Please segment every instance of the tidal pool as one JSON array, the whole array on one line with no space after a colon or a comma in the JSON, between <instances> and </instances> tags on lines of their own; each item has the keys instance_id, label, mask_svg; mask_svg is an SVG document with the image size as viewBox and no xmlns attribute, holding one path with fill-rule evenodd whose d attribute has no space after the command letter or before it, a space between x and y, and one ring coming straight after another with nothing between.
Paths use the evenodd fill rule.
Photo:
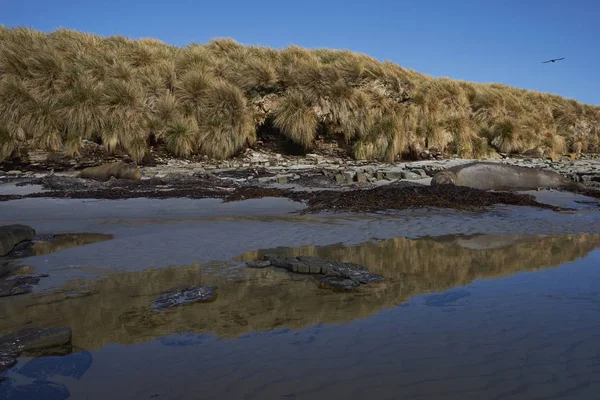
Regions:
<instances>
[{"instance_id":1,"label":"tidal pool","mask_svg":"<svg viewBox=\"0 0 600 400\"><path fill-rule=\"evenodd\" d=\"M0 399L358 399L366 398L389 399L583 399L594 398L600 390L600 268L600 244L599 211L585 208L567 213L501 208L481 214L435 211L371 215L330 214L312 215L289 214L296 206L281 200L223 205L208 201L141 201L106 202L58 201L44 209L29 200L18 203L31 211L19 222L32 224L42 235L57 232L91 232L77 239L65 234L59 247L39 249L35 256L18 260L29 272L49 274L31 294L0 299L0 336L27 327L70 326L74 353L62 357L19 358L17 365L1 373ZM347 293L334 292L318 285L311 276L292 274L275 268L247 269L243 262L260 258L268 252L288 256L311 255L330 260L360 263L384 278ZM152 310L152 302L161 294L178 285L209 285L217 287L215 300L162 311ZM0 223L14 222L14 214L0 212Z\"/></svg>"}]
</instances>

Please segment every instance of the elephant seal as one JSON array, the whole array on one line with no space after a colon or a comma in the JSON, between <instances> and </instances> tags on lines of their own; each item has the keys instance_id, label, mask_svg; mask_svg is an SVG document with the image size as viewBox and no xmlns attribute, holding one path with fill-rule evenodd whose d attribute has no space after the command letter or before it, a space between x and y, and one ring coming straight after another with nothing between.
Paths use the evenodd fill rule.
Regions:
<instances>
[{"instance_id":1,"label":"elephant seal","mask_svg":"<svg viewBox=\"0 0 600 400\"><path fill-rule=\"evenodd\" d=\"M140 180L142 176L141 172L138 167L134 162L120 161L99 166L86 168L77 176L80 178L91 179L101 181L107 181L112 177L119 179Z\"/></svg>"},{"instance_id":2,"label":"elephant seal","mask_svg":"<svg viewBox=\"0 0 600 400\"><path fill-rule=\"evenodd\" d=\"M452 167L434 174L431 185L437 185L450 184L458 186L464 186L482 190L533 190L544 187L556 188L579 189L580 185L574 182L567 180L557 172L544 170L539 168L532 168L489 162L476 162Z\"/></svg>"}]
</instances>

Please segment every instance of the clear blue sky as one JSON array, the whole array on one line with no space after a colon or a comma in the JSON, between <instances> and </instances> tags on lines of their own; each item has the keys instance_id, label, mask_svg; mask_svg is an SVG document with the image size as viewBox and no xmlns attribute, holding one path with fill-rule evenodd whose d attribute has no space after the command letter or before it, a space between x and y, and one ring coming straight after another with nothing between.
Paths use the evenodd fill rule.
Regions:
<instances>
[{"instance_id":1,"label":"clear blue sky","mask_svg":"<svg viewBox=\"0 0 600 400\"><path fill-rule=\"evenodd\" d=\"M277 48L293 44L311 48L322 47L353 50L435 76L444 76L478 82L499 82L519 87L558 94L600 106L600 23L600 0L373 0L369 1L335 0L224 0L218 1L116 0L0 0L0 24L11 27L25 26L44 31L51 31L59 27L69 28L104 35L118 34L133 38L154 37L171 44L182 45L192 42L203 43L215 37L230 37L244 44L266 45ZM565 56L566 60L552 64L540 64L543 60Z\"/></svg>"}]
</instances>

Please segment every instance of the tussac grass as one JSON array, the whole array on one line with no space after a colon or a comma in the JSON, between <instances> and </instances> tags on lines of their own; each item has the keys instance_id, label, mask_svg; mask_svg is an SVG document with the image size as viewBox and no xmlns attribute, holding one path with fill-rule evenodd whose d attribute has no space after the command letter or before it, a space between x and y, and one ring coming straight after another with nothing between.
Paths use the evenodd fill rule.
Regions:
<instances>
[{"instance_id":1,"label":"tussac grass","mask_svg":"<svg viewBox=\"0 0 600 400\"><path fill-rule=\"evenodd\" d=\"M48 34L24 28L10 29L0 26L0 161L9 157L19 148L40 148L77 154L82 138L94 140L112 151L122 149L138 162L147 150L150 136L175 156L202 154L221 159L230 157L254 142L261 126L267 124L309 151L318 135L344 137L355 158L389 160L408 154L417 155L428 149L464 157L484 157L492 150L516 153L531 151L544 156L597 151L600 146L600 108L557 96L495 84L476 84L444 78L437 79L356 53L323 49L309 50L294 46L279 50L263 47L243 46L230 39L214 40L205 45L194 44L184 47L174 47L153 39L131 40L119 36L103 37L67 30L58 30Z\"/></svg>"}]
</instances>

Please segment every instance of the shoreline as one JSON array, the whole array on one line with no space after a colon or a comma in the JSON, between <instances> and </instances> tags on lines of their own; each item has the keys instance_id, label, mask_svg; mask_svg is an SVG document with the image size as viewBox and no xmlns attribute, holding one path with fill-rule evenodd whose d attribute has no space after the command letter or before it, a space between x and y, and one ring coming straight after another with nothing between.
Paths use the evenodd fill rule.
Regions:
<instances>
[{"instance_id":1,"label":"shoreline","mask_svg":"<svg viewBox=\"0 0 600 400\"><path fill-rule=\"evenodd\" d=\"M137 198L162 199L184 198L197 199L220 199L225 202L270 197L282 197L306 204L306 212L333 211L366 212L427 208L442 208L474 211L487 209L496 204L530 206L559 211L559 207L536 201L533 196L517 192L487 192L461 187L430 187L431 179L437 172L453 166L478 161L469 159L432 160L396 163L370 163L314 154L303 156L283 156L279 153L250 151L239 160L227 161L217 164L213 161L191 163L183 160L161 159L162 165L140 167L142 179L137 181L112 179L106 182L77 178L78 169L60 172L26 172L18 171L0 172L0 202L30 198L57 198L117 200ZM553 170L572 180L583 184L586 190L573 192L594 199L600 198L600 158L581 160L564 159L555 161L537 158L504 158L485 161Z\"/></svg>"}]
</instances>

